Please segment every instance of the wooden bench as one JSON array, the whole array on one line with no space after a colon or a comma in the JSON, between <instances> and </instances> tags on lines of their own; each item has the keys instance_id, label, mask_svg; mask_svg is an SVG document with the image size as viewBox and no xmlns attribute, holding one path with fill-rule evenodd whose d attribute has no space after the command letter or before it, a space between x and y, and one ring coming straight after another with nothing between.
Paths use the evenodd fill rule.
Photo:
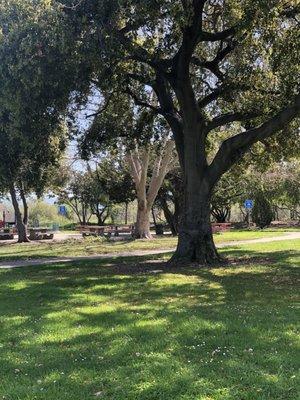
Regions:
<instances>
[{"instance_id":1,"label":"wooden bench","mask_svg":"<svg viewBox=\"0 0 300 400\"><path fill-rule=\"evenodd\" d=\"M110 237L113 235L116 237L120 235L120 234L129 233L132 237L134 234L134 225L109 225L105 226L81 226L78 228L80 231L83 237L92 236L106 236Z\"/></svg>"},{"instance_id":2,"label":"wooden bench","mask_svg":"<svg viewBox=\"0 0 300 400\"><path fill-rule=\"evenodd\" d=\"M103 236L106 234L110 234L111 229L110 228L109 226L80 226L79 229L83 237L92 236Z\"/></svg>"},{"instance_id":3,"label":"wooden bench","mask_svg":"<svg viewBox=\"0 0 300 400\"><path fill-rule=\"evenodd\" d=\"M212 229L213 233L216 233L228 231L232 228L232 224L230 223L212 223Z\"/></svg>"},{"instance_id":4,"label":"wooden bench","mask_svg":"<svg viewBox=\"0 0 300 400\"><path fill-rule=\"evenodd\" d=\"M14 234L13 230L9 229L5 229L0 231L0 240L13 240L14 238Z\"/></svg>"},{"instance_id":5,"label":"wooden bench","mask_svg":"<svg viewBox=\"0 0 300 400\"><path fill-rule=\"evenodd\" d=\"M45 228L30 228L29 231L29 239L32 240L52 240L54 237L53 231L51 229Z\"/></svg>"},{"instance_id":6,"label":"wooden bench","mask_svg":"<svg viewBox=\"0 0 300 400\"><path fill-rule=\"evenodd\" d=\"M115 226L114 235L115 236L119 236L119 234L122 234L127 233L131 235L132 236L134 236L135 228L135 226L133 225L117 225L119 226Z\"/></svg>"}]
</instances>

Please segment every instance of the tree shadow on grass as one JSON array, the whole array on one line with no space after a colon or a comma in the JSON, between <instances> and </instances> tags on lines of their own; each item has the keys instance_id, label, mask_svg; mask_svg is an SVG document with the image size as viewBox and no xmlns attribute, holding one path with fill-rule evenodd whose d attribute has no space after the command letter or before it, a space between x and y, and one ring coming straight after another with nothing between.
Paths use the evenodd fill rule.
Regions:
<instances>
[{"instance_id":1,"label":"tree shadow on grass","mask_svg":"<svg viewBox=\"0 0 300 400\"><path fill-rule=\"evenodd\" d=\"M1 318L0 348L3 394L12 398L77 400L95 398L94 393L104 400L157 399L237 399L296 399L297 387L294 376L297 363L295 339L297 320L293 299L296 293L294 284L295 272L289 260L298 254L291 251L261 254L263 262L257 263L260 254L247 251L248 259L240 264L209 269L192 267L172 269L147 257L139 258L140 262L98 261L1 272L0 300ZM233 250L227 255L243 257L247 254Z\"/></svg>"}]
</instances>

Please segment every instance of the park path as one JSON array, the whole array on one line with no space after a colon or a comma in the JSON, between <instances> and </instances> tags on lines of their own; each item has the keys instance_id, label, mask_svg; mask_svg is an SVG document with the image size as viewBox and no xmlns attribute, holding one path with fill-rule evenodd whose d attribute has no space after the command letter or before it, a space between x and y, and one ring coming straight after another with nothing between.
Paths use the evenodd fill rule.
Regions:
<instances>
[{"instance_id":1,"label":"park path","mask_svg":"<svg viewBox=\"0 0 300 400\"><path fill-rule=\"evenodd\" d=\"M137 257L171 253L176 249L158 249L156 250L146 250L127 252L111 253L96 255L66 257L54 257L26 260L15 260L0 262L0 269L9 269L32 266L40 266L52 264L67 263L76 261L101 260L118 258ZM246 244L266 243L280 241L293 240L300 239L300 232L289 232L284 235L257 239L235 241L231 241L217 244L217 248L222 248Z\"/></svg>"}]
</instances>

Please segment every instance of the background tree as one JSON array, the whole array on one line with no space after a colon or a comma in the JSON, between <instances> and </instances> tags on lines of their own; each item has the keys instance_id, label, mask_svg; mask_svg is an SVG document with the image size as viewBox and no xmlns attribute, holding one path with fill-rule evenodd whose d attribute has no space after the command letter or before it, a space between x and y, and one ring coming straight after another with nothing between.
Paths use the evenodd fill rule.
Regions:
<instances>
[{"instance_id":1,"label":"background tree","mask_svg":"<svg viewBox=\"0 0 300 400\"><path fill-rule=\"evenodd\" d=\"M230 219L231 211L233 205L239 202L243 203L247 196L248 196L246 186L248 182L245 177L245 171L243 171L240 165L239 166L235 166L232 170L223 175L219 182L215 187L211 199L211 214L215 221L219 223L224 223Z\"/></svg>"},{"instance_id":2,"label":"background tree","mask_svg":"<svg viewBox=\"0 0 300 400\"><path fill-rule=\"evenodd\" d=\"M277 186L277 201L281 206L290 210L291 212L291 216L298 219L298 222L300 222L300 164L299 160L294 160L284 165L283 164L281 171L279 169L280 178L282 179L277 179L279 170L275 171L275 177Z\"/></svg>"},{"instance_id":3,"label":"background tree","mask_svg":"<svg viewBox=\"0 0 300 400\"><path fill-rule=\"evenodd\" d=\"M123 155L128 167L129 172L134 183L138 206L135 233L136 238L144 238L151 239L150 226L150 216L152 207L165 176L169 170L173 158L174 142L168 138L169 134L169 130L163 120L159 118L152 112L142 110L136 106L123 95L119 98L110 103L103 109L99 108L92 123L87 130L82 131L82 140L81 145L83 157L87 158L92 154L94 155L105 148L115 149L119 154L119 157Z\"/></svg>"},{"instance_id":4,"label":"background tree","mask_svg":"<svg viewBox=\"0 0 300 400\"><path fill-rule=\"evenodd\" d=\"M283 210L290 211L293 215L297 216L300 203L300 197L299 182L300 176L299 161L292 159L289 161L283 161L276 163L271 163L268 168L264 168L261 172L252 167L245 173L246 189L250 196L255 197L259 193L263 193L263 196L271 202L275 219L277 217L278 211Z\"/></svg>"},{"instance_id":5,"label":"background tree","mask_svg":"<svg viewBox=\"0 0 300 400\"><path fill-rule=\"evenodd\" d=\"M110 202L112 205L125 203L125 224L128 224L128 204L136 198L134 185L128 167L122 158L108 152L97 164L96 170L99 186L103 188L103 190L109 197Z\"/></svg>"},{"instance_id":6,"label":"background tree","mask_svg":"<svg viewBox=\"0 0 300 400\"><path fill-rule=\"evenodd\" d=\"M270 203L265 196L263 192L262 193L261 191L256 193L256 195L254 199L254 206L252 212L252 219L255 224L262 229L270 225L272 221L273 217L273 213L272 208Z\"/></svg>"},{"instance_id":7,"label":"background tree","mask_svg":"<svg viewBox=\"0 0 300 400\"><path fill-rule=\"evenodd\" d=\"M174 144L172 140L168 140L158 147L159 153L154 159L150 181L148 183L148 175L152 149L152 155L157 151L157 147L151 149L150 145L140 148L137 145L134 150L130 150L127 156L127 161L130 167L132 178L135 184L138 206L135 233L136 238L142 238L151 239L152 237L150 230L150 219L151 211L159 190L170 167L172 159Z\"/></svg>"},{"instance_id":8,"label":"background tree","mask_svg":"<svg viewBox=\"0 0 300 400\"><path fill-rule=\"evenodd\" d=\"M98 203L99 199L98 194L98 187L91 186L90 172L80 172L72 171L69 176L69 181L67 185L59 190L58 194L58 204L61 204L69 206L76 216L78 220L81 225L87 225L93 213L90 206L92 201ZM96 196L98 198L95 200Z\"/></svg>"},{"instance_id":9,"label":"background tree","mask_svg":"<svg viewBox=\"0 0 300 400\"><path fill-rule=\"evenodd\" d=\"M10 193L15 212L19 237L19 241L27 241L26 226L28 219L26 196L30 191L41 193L49 178L49 171L53 166L57 165L66 145L67 136L66 131L66 114L70 96L70 83L76 77L74 67L74 47L68 48L67 43L74 45L73 38L74 31L70 24L67 30L67 22L60 11L60 7L53 7L46 1L37 2L33 1L22 2L17 0L13 0L9 2L0 1L0 144L1 151L0 164L0 173ZM64 59L64 64L57 68L57 59ZM19 197L25 209L23 217L19 203Z\"/></svg>"},{"instance_id":10,"label":"background tree","mask_svg":"<svg viewBox=\"0 0 300 400\"><path fill-rule=\"evenodd\" d=\"M182 212L183 202L183 186L182 173L179 166L174 166L168 173L160 190L159 191L156 202L156 205L163 210L165 218L171 230L173 236L177 236L179 232L180 217Z\"/></svg>"}]
</instances>

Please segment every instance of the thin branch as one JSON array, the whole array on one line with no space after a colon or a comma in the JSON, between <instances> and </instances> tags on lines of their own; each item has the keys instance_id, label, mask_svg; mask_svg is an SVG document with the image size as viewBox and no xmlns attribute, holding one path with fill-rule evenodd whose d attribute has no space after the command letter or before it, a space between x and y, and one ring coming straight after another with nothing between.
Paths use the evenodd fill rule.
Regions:
<instances>
[{"instance_id":1,"label":"thin branch","mask_svg":"<svg viewBox=\"0 0 300 400\"><path fill-rule=\"evenodd\" d=\"M227 55L231 53L236 47L238 43L239 42L230 40L227 45L227 46L223 48L223 42L221 42L220 50L217 53L214 59L210 61L202 61L197 58L198 57L193 56L191 60L192 63L197 66L207 69L212 72L215 76L221 80L224 78L222 73L220 70L219 64L225 59Z\"/></svg>"},{"instance_id":2,"label":"thin branch","mask_svg":"<svg viewBox=\"0 0 300 400\"><path fill-rule=\"evenodd\" d=\"M129 86L126 87L125 93L129 94L132 98L134 101L136 105L147 108L151 109L155 114L162 114L162 110L161 109L154 106L149 103L142 100L131 90Z\"/></svg>"},{"instance_id":3,"label":"thin branch","mask_svg":"<svg viewBox=\"0 0 300 400\"><path fill-rule=\"evenodd\" d=\"M108 107L113 96L113 93L111 93L106 100L105 103L101 109L94 113L88 115L87 114L85 118L87 119L97 116L105 111Z\"/></svg>"},{"instance_id":4,"label":"thin branch","mask_svg":"<svg viewBox=\"0 0 300 400\"><path fill-rule=\"evenodd\" d=\"M202 31L200 40L203 41L207 41L214 42L224 40L233 37L237 30L237 25L232 27L231 27L222 31L213 33L214 32L208 32Z\"/></svg>"}]
</instances>

